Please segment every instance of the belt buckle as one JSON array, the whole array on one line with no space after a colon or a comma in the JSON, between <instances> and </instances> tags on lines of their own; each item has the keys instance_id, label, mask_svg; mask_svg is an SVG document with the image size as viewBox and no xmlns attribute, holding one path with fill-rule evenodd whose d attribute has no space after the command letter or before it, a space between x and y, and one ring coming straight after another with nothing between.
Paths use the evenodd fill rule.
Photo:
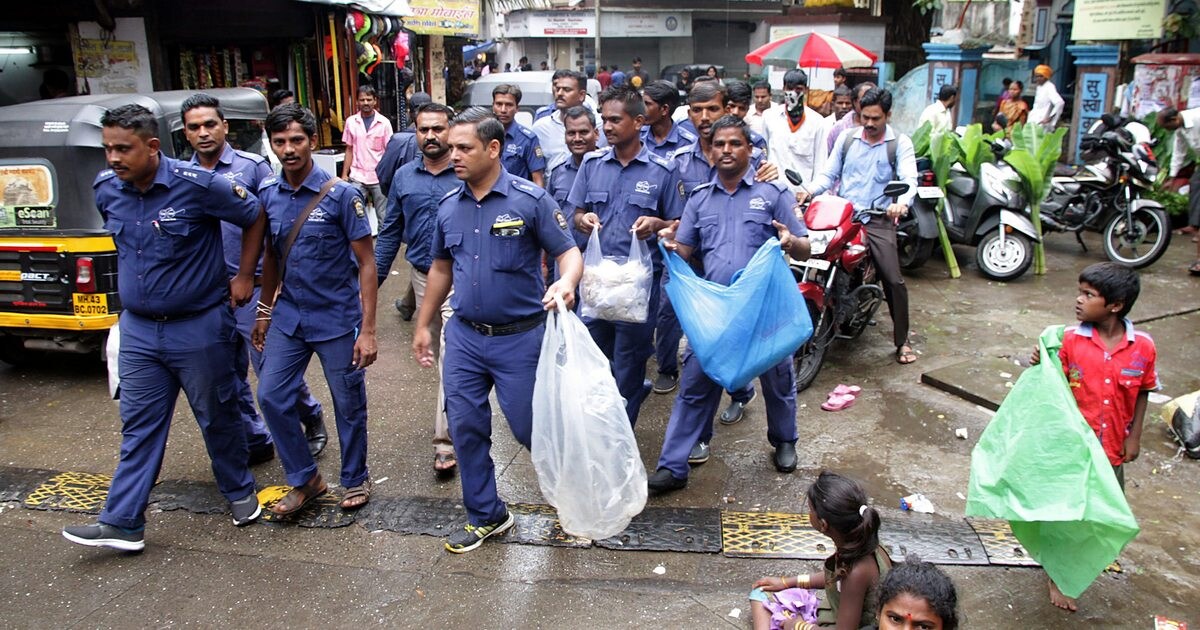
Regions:
<instances>
[{"instance_id":1,"label":"belt buckle","mask_svg":"<svg viewBox=\"0 0 1200 630\"><path fill-rule=\"evenodd\" d=\"M494 327L493 325L484 323L476 323L476 327L477 331L486 336L495 336Z\"/></svg>"}]
</instances>

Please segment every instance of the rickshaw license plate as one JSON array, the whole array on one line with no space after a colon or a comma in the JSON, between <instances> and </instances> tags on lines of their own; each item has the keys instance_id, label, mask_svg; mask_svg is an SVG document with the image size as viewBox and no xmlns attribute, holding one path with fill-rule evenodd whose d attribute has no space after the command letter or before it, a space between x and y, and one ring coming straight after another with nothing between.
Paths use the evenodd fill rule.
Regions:
<instances>
[{"instance_id":1,"label":"rickshaw license plate","mask_svg":"<svg viewBox=\"0 0 1200 630\"><path fill-rule=\"evenodd\" d=\"M77 316L100 315L108 315L107 299L107 295L102 293L72 293L74 313Z\"/></svg>"}]
</instances>

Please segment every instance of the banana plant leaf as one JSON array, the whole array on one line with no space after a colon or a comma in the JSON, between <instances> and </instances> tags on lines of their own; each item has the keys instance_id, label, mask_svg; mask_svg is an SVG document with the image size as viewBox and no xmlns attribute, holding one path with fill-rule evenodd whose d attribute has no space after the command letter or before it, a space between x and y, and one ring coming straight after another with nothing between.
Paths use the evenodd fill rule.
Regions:
<instances>
[{"instance_id":1,"label":"banana plant leaf","mask_svg":"<svg viewBox=\"0 0 1200 630\"><path fill-rule=\"evenodd\" d=\"M951 277L956 278L960 277L961 273L944 224L942 213L944 207L950 171L953 164L959 160L961 156L958 143L953 133L944 133L934 139L931 146L931 160L936 182L943 193L943 198L939 200L936 216L940 243Z\"/></svg>"},{"instance_id":2,"label":"banana plant leaf","mask_svg":"<svg viewBox=\"0 0 1200 630\"><path fill-rule=\"evenodd\" d=\"M921 157L931 157L931 131L932 127L931 123L927 121L917 128L911 136L915 155Z\"/></svg>"},{"instance_id":3,"label":"banana plant leaf","mask_svg":"<svg viewBox=\"0 0 1200 630\"><path fill-rule=\"evenodd\" d=\"M1031 217L1038 240L1034 244L1034 275L1042 275L1046 273L1045 258L1040 217L1040 206L1048 191L1054 166L1061 154L1062 140L1067 132L1067 128L1060 128L1049 134L1045 133L1038 124L1018 124L1012 130L1013 149L1004 157L1004 161L1013 167L1020 177L1029 201Z\"/></svg>"},{"instance_id":4,"label":"banana plant leaf","mask_svg":"<svg viewBox=\"0 0 1200 630\"><path fill-rule=\"evenodd\" d=\"M960 161L969 174L975 178L979 177L982 163L993 161L990 146L984 136L981 124L976 123L967 127L961 136L954 135L961 157Z\"/></svg>"},{"instance_id":5,"label":"banana plant leaf","mask_svg":"<svg viewBox=\"0 0 1200 630\"><path fill-rule=\"evenodd\" d=\"M1078 597L1138 533L1139 528L1098 439L1079 411L1058 357L1064 327L1054 325L1043 332L1039 340L1042 361L1024 372L1003 402L972 451L966 515L1008 520L1015 536L1067 597Z\"/></svg>"}]
</instances>

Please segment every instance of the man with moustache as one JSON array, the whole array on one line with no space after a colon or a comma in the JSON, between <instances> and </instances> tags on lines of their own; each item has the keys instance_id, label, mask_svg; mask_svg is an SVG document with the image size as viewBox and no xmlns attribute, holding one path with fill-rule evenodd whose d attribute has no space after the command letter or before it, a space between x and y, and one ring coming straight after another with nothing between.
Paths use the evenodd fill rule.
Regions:
<instances>
[{"instance_id":1,"label":"man with moustache","mask_svg":"<svg viewBox=\"0 0 1200 630\"><path fill-rule=\"evenodd\" d=\"M384 156L387 144L393 134L391 122L376 110L377 98L374 88L369 85L359 85L357 92L358 112L346 118L342 139L347 148L343 166L342 179L353 184L371 204L374 209L378 223L382 224L386 217L386 195L381 188L376 168Z\"/></svg>"},{"instance_id":2,"label":"man with moustache","mask_svg":"<svg viewBox=\"0 0 1200 630\"><path fill-rule=\"evenodd\" d=\"M423 158L409 162L398 169L389 198L390 213L380 232L376 246L378 285L383 286L402 242L407 246L405 257L411 265L410 284L416 296L416 309L420 310L426 291L429 271L433 262L432 235L440 200L460 182L451 166L448 139L450 121L453 117L453 110L443 104L429 103L418 108L415 118L415 134ZM439 385L435 410L433 443L434 449L434 471L439 477L451 476L457 464L445 409L445 398L439 361L436 365ZM448 298L441 303L440 316L432 321L431 337L438 340L439 360L444 350L443 327L453 314Z\"/></svg>"},{"instance_id":3,"label":"man with moustache","mask_svg":"<svg viewBox=\"0 0 1200 630\"><path fill-rule=\"evenodd\" d=\"M181 388L185 392L207 448L218 489L230 504L235 526L250 525L261 513L253 477L248 468L246 438L234 400L237 388L234 370L235 320L232 308L249 300L265 222L258 200L244 186L161 154L157 118L142 105L130 104L105 112L99 120L107 167L94 180L95 203L116 246L121 305L119 362L121 377L120 409L122 442L120 456L103 508L95 524L64 527L63 536L76 544L137 552L144 548L145 509L161 468L174 409ZM221 244L221 221L230 221L244 228L238 275L230 281L224 262ZM304 438L297 419L294 429Z\"/></svg>"},{"instance_id":4,"label":"man with moustache","mask_svg":"<svg viewBox=\"0 0 1200 630\"><path fill-rule=\"evenodd\" d=\"M563 116L566 131L565 140L569 153L550 164L546 188L560 208L568 207L567 198L579 172L579 168L585 155L597 150L598 131L591 112L582 106L577 106L568 109ZM577 243L582 245L582 239L578 232L573 232L577 237Z\"/></svg>"},{"instance_id":5,"label":"man with moustache","mask_svg":"<svg viewBox=\"0 0 1200 630\"><path fill-rule=\"evenodd\" d=\"M727 285L738 271L743 269L761 245L777 235L782 250L797 260L807 260L810 251L805 228L794 212L793 194L780 182L756 182L750 163L752 145L748 126L736 115L726 115L713 124L712 152L717 172L714 179L691 192L682 218L659 233L666 247L697 266L706 280ZM682 389L673 406L656 471L647 479L650 491L665 492L686 487L692 452L705 433L711 434L713 418L721 397L721 387L712 381L689 350L685 355ZM775 449L773 460L777 470L789 474L797 467L795 385L792 358L788 357L759 376L767 408L768 440Z\"/></svg>"},{"instance_id":6,"label":"man with moustache","mask_svg":"<svg viewBox=\"0 0 1200 630\"><path fill-rule=\"evenodd\" d=\"M553 112L535 121L533 130L537 136L546 160L553 161L570 153L565 146L565 126L562 120L563 113L571 107L584 105L586 94L586 77L580 72L569 70L557 70L552 76L552 82L555 108ZM602 136L597 140L600 146L606 145Z\"/></svg>"},{"instance_id":7,"label":"man with moustache","mask_svg":"<svg viewBox=\"0 0 1200 630\"><path fill-rule=\"evenodd\" d=\"M575 228L586 235L599 228L601 248L606 256L626 257L630 255L630 231L643 240L653 239L656 233L682 213L683 188L675 164L670 160L651 153L640 139L645 119L645 105L641 95L630 86L612 86L601 94L601 114L610 148L585 156L568 199L568 207L574 208ZM651 309L646 322L615 322L588 318L584 320L598 346L610 360L618 388L625 401L630 422L635 425L641 405L652 386L646 379L646 362L654 348L655 312ZM651 240L649 244L654 270L650 304L657 305L662 266L661 254Z\"/></svg>"},{"instance_id":8,"label":"man with moustache","mask_svg":"<svg viewBox=\"0 0 1200 630\"><path fill-rule=\"evenodd\" d=\"M583 261L567 229L566 219L544 190L508 173L499 163L505 131L497 119L468 110L451 121L448 139L454 171L462 183L441 200L432 235L433 260L413 339L414 358L425 368L435 364L430 326L454 286L451 302L455 315L446 325L444 372L447 412L459 462L461 488L469 523L448 537L444 547L451 553L465 553L479 547L486 539L510 528L516 520L498 495L491 453L492 419L489 395L493 389L514 437L527 449L531 442L533 389L546 318L544 310L554 309L558 299L571 308ZM561 278L546 288L542 271L543 254L550 257L561 272Z\"/></svg>"},{"instance_id":9,"label":"man with moustache","mask_svg":"<svg viewBox=\"0 0 1200 630\"><path fill-rule=\"evenodd\" d=\"M888 123L892 102L891 95L886 89L872 88L861 96L859 116L863 126L841 134L824 168L813 181L806 183L796 195L800 203L837 185L841 195L853 204L857 219L865 224L870 254L882 283L894 328L895 358L899 364L912 364L917 358L908 340L908 293L900 269L896 240L895 220L907 214L916 190L917 172L913 145L908 136L896 132ZM887 183L898 179L910 185L909 191L888 205L886 217L872 216L865 213L879 197ZM894 143L894 152L889 152L888 145Z\"/></svg>"},{"instance_id":10,"label":"man with moustache","mask_svg":"<svg viewBox=\"0 0 1200 630\"><path fill-rule=\"evenodd\" d=\"M185 137L195 151L189 164L218 174L256 194L262 181L274 174L264 156L235 149L226 141L228 126L218 99L206 94L195 94L180 105ZM256 265L254 291L249 303L238 308L236 312L238 337L235 341L235 368L238 378L237 404L246 432L251 466L274 458L274 448L270 434L255 405L253 391L248 381L249 368L252 364L256 375L262 370L262 354L250 343L255 319L255 304L261 299L261 258ZM305 382L301 381L301 390L297 410L304 426L310 452L315 456L322 452L327 442L327 434L321 405L312 395ZM236 275L240 261L242 228L223 220L221 224L225 264L231 278Z\"/></svg>"},{"instance_id":11,"label":"man with moustache","mask_svg":"<svg viewBox=\"0 0 1200 630\"><path fill-rule=\"evenodd\" d=\"M505 168L513 175L531 181L540 186L544 186L544 174L546 163L538 137L532 130L514 120L522 97L522 91L517 85L502 84L493 88L492 95L493 99L492 112L505 128L504 153L501 160Z\"/></svg>"}]
</instances>

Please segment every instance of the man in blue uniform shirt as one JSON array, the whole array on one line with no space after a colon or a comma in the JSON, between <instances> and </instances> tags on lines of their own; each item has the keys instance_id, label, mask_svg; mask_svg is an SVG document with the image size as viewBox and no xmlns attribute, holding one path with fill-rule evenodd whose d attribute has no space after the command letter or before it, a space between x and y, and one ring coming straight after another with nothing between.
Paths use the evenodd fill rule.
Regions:
<instances>
[{"instance_id":1,"label":"man in blue uniform shirt","mask_svg":"<svg viewBox=\"0 0 1200 630\"><path fill-rule=\"evenodd\" d=\"M679 92L671 82L663 80L657 80L649 83L642 92L646 113L646 125L642 128L641 139L650 151L662 157L670 157L672 153L680 148L691 144L697 140L696 134L683 128L673 120L672 114L679 105Z\"/></svg>"},{"instance_id":2,"label":"man in blue uniform shirt","mask_svg":"<svg viewBox=\"0 0 1200 630\"><path fill-rule=\"evenodd\" d=\"M256 193L261 182L273 174L268 161L261 155L233 149L226 140L228 126L218 99L206 94L195 94L181 104L181 114L186 138L194 150L190 164L221 175L230 181ZM250 339L255 319L255 306L247 303L236 310L238 336L235 349L235 370L238 376L238 407L247 435L251 466L267 461L275 456L270 434L255 405L253 392L248 381L249 366L253 364L256 375L261 371L263 354L253 347ZM326 446L327 438L320 405L312 396L306 384L302 380L299 412L311 450L315 456ZM231 278L236 275L240 261L242 228L223 220L221 224L225 264ZM255 286L250 303L260 300L261 264L259 260L255 272Z\"/></svg>"},{"instance_id":3,"label":"man in blue uniform shirt","mask_svg":"<svg viewBox=\"0 0 1200 630\"><path fill-rule=\"evenodd\" d=\"M517 85L501 84L493 88L492 95L493 99L492 112L505 128L504 152L501 159L503 166L514 176L529 180L540 186L544 186L544 174L546 163L537 135L529 128L516 122L515 117L523 94Z\"/></svg>"},{"instance_id":4,"label":"man in blue uniform shirt","mask_svg":"<svg viewBox=\"0 0 1200 630\"><path fill-rule=\"evenodd\" d=\"M566 129L565 140L569 154L561 157L550 165L546 188L560 209L569 207L567 199L576 179L585 155L597 149L598 131L591 111L582 106L574 106L562 114ZM571 230L580 248L585 244L586 240L581 233Z\"/></svg>"},{"instance_id":5,"label":"man in blue uniform shirt","mask_svg":"<svg viewBox=\"0 0 1200 630\"><path fill-rule=\"evenodd\" d=\"M504 137L503 126L495 119L467 114L452 120L449 139L455 174L464 182L441 201L433 234L433 263L430 269L426 295L415 327L413 346L415 358L424 368L435 365L430 325L454 285L451 302L455 315L445 329L444 379L447 411L458 459L467 526L449 536L445 545L448 552L463 553L475 549L487 538L510 528L515 521L497 492L491 448L491 414L488 399L492 386L515 438L528 449L531 443L532 396L545 319L544 310L554 309L555 297L573 305L575 288L582 273L582 259L567 229L566 219L545 191L506 172L499 163ZM541 270L542 252L554 258L562 277L546 289Z\"/></svg>"},{"instance_id":6,"label":"man in blue uniform shirt","mask_svg":"<svg viewBox=\"0 0 1200 630\"><path fill-rule=\"evenodd\" d=\"M432 102L431 96L424 92L415 92L407 99L410 123L408 127L394 134L387 144L383 157L375 168L381 189L385 196L389 195L393 179L398 169L421 155L417 143L414 125L415 121L416 111L420 106ZM404 321L410 321L416 309L416 295L410 287L403 296L395 301L395 307Z\"/></svg>"},{"instance_id":7,"label":"man in blue uniform shirt","mask_svg":"<svg viewBox=\"0 0 1200 630\"><path fill-rule=\"evenodd\" d=\"M119 463L97 523L64 528L63 536L78 544L132 551L144 549L145 508L161 467L175 402L182 387L200 427L220 492L230 501L235 525L251 524L261 512L247 460L246 436L236 409L236 377L234 373L235 318L231 306L248 301L253 289L253 273L264 223L257 199L245 187L160 154L156 116L140 105L126 105L107 112L101 117L103 146L108 167L95 179L95 202L117 247L119 288L122 307L120 352L122 440ZM224 265L221 246L221 220L229 221L245 228L238 275L231 282Z\"/></svg>"},{"instance_id":8,"label":"man in blue uniform shirt","mask_svg":"<svg viewBox=\"0 0 1200 630\"><path fill-rule=\"evenodd\" d=\"M661 256L653 240L657 231L681 215L683 191L674 163L650 152L640 139L645 117L645 105L637 91L628 86L614 86L601 93L601 114L610 148L586 156L568 199L568 206L574 208L576 229L588 235L595 229L600 229L600 244L605 256L628 257L630 253L630 231L636 232L639 238L648 239L655 270L649 304L657 304L662 265ZM596 343L610 360L618 387L624 399L631 424L636 424L640 407L651 386L646 380L646 362L654 348L655 314L652 308L648 320L642 323L615 322L591 319L585 321Z\"/></svg>"},{"instance_id":9,"label":"man in blue uniform shirt","mask_svg":"<svg viewBox=\"0 0 1200 630\"><path fill-rule=\"evenodd\" d=\"M310 111L296 104L279 106L268 115L265 125L272 148L282 164L282 175L264 181L259 194L269 219L269 236L264 258L263 290L254 333L255 346L268 348L259 382L259 403L273 436L291 490L270 509L277 515L292 514L328 490L301 430L297 410L299 385L314 351L319 356L333 402L341 452L340 482L345 491L339 506L353 510L368 503L372 486L367 466L367 409L365 370L377 357L375 312L377 279L370 229L361 192L349 183L337 180L314 163L311 154L316 145L316 120Z\"/></svg>"},{"instance_id":10,"label":"man in blue uniform shirt","mask_svg":"<svg viewBox=\"0 0 1200 630\"><path fill-rule=\"evenodd\" d=\"M725 88L714 81L695 82L688 96L688 117L699 133L697 141L676 151L672 157L678 166L685 193L689 195L697 187L712 181L718 171L712 152L713 124L728 111ZM682 330L665 291L660 296L656 336L656 359L659 373L655 380L654 391L658 393L670 393L678 384L679 370L678 353ZM743 419L746 407L757 394L750 384L738 392L731 392L731 403L720 415L721 424L734 424ZM760 182L775 181L778 173L775 165L764 161L764 153L756 147L751 148L750 167L756 170L755 179ZM707 445L712 435L707 431L688 460L695 464L703 464L708 458ZM665 273L664 282L670 281Z\"/></svg>"},{"instance_id":11,"label":"man in blue uniform shirt","mask_svg":"<svg viewBox=\"0 0 1200 630\"><path fill-rule=\"evenodd\" d=\"M735 273L744 268L761 244L778 235L782 249L798 261L807 259L810 251L805 228L794 213L794 196L783 184L756 182L749 162L752 148L748 126L739 118L727 115L713 124L712 154L716 157L717 176L713 181L695 190L689 197L682 219L660 233L669 247L698 268L706 280L728 285ZM661 492L686 487L689 470L687 457L706 429L710 434L722 389L709 378L690 351L684 355L682 387L671 414L656 472L647 480L650 490ZM775 449L774 464L780 472L792 472L797 468L794 383L792 357L788 357L759 377L767 409L768 440Z\"/></svg>"},{"instance_id":12,"label":"man in blue uniform shirt","mask_svg":"<svg viewBox=\"0 0 1200 630\"><path fill-rule=\"evenodd\" d=\"M407 245L406 258L412 267L409 283L416 295L418 309L425 295L429 271L433 261L432 236L440 200L460 182L451 166L448 141L449 123L454 111L443 104L431 103L418 108L415 118L417 139L424 157L401 167L389 197L389 217L380 231L376 246L378 282L380 286L384 283L402 242ZM434 423L434 470L440 476L449 476L457 465L446 414L440 366L438 372L438 389ZM442 303L441 318L434 320L433 338L442 339L441 330L453 313L447 300Z\"/></svg>"}]
</instances>

